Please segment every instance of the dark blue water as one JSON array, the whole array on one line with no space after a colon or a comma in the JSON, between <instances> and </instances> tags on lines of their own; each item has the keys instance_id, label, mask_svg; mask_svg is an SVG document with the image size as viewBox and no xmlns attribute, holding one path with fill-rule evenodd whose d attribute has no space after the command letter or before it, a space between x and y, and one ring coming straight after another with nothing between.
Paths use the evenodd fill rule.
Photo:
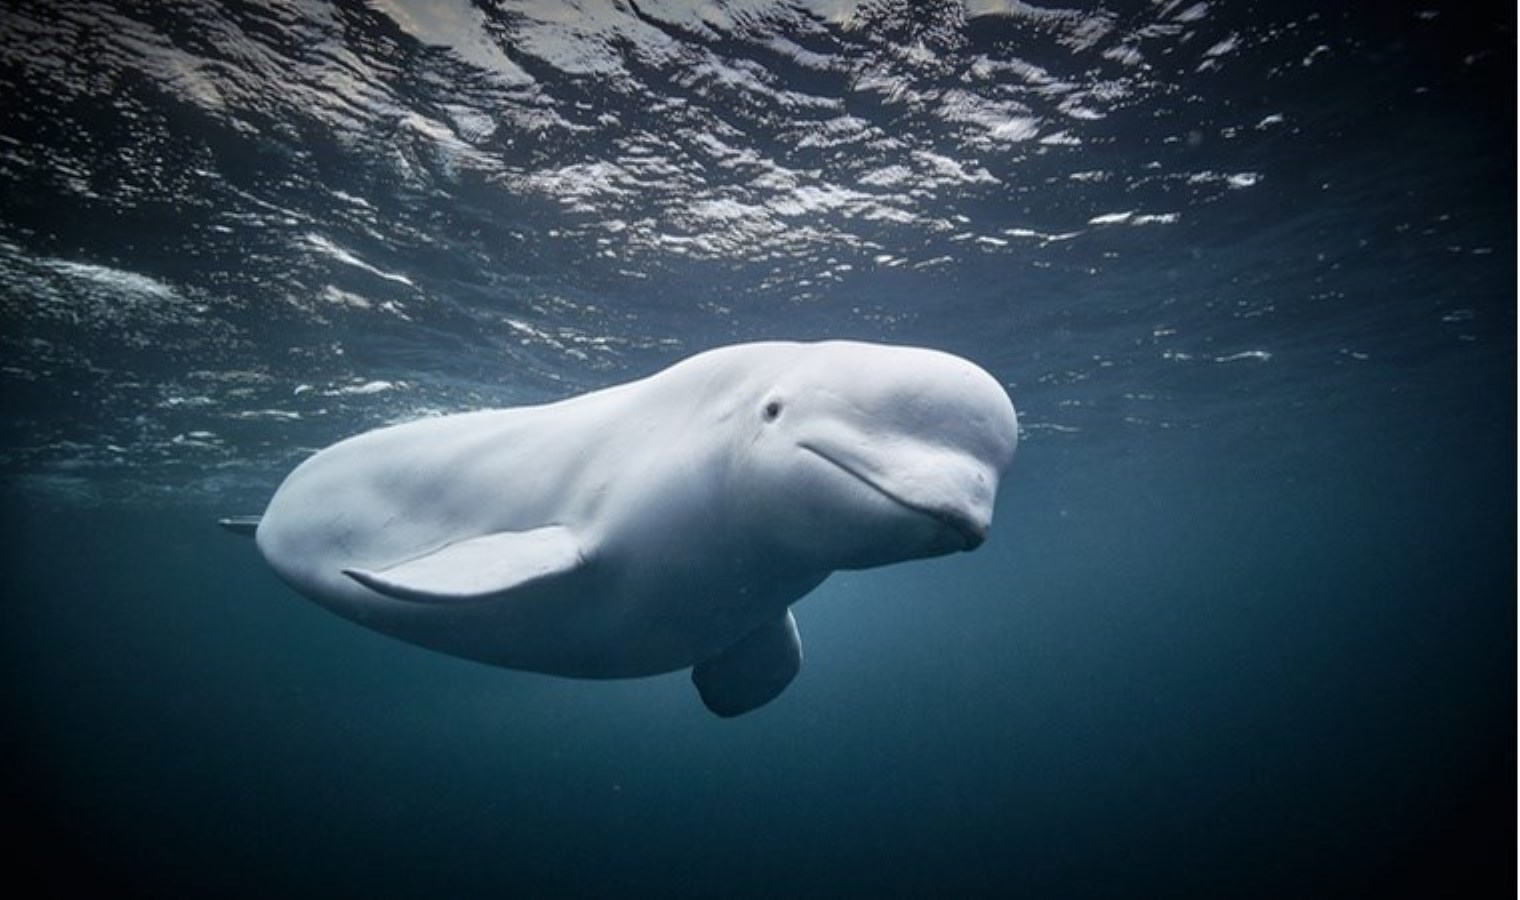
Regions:
<instances>
[{"instance_id":1,"label":"dark blue water","mask_svg":"<svg viewBox=\"0 0 1520 900\"><path fill-rule=\"evenodd\" d=\"M3 814L20 860L62 884L164 896L1332 896L1515 885L1515 21L1446 2L1341 12L1307 4L1133 3L1077 11L983 3L484 4L376 2L7 5L0 20L0 524L4 540ZM775 703L734 721L708 715L684 674L627 682L562 681L449 659L360 629L297 597L214 518L259 510L287 470L315 449L364 429L421 415L557 398L650 373L690 353L733 341L831 336L934 346L975 359L1009 387L1024 428L990 541L976 553L834 577L795 608L807 656L801 676Z\"/></svg>"}]
</instances>

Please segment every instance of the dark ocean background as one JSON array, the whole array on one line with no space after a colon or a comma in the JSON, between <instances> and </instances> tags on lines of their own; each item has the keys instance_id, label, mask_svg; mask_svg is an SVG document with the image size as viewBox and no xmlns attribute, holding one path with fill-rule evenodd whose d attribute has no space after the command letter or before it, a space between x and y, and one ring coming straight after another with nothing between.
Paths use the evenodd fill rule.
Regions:
<instances>
[{"instance_id":1,"label":"dark ocean background","mask_svg":"<svg viewBox=\"0 0 1520 900\"><path fill-rule=\"evenodd\" d=\"M119 896L1274 896L1515 893L1515 19L1471 4L1139 2L1066 9L1013 2L529 2L272 2L0 3L0 555L6 573L0 634L0 784L10 876ZM772 705L727 722L704 710L684 673L626 682L575 682L496 669L423 651L339 620L291 592L216 517L258 512L288 470L314 450L362 430L423 415L550 400L651 373L693 352L738 340L847 338L936 346L974 359L1008 386L1024 429L990 541L974 554L835 576L796 607L806 658L800 678Z\"/></svg>"}]
</instances>

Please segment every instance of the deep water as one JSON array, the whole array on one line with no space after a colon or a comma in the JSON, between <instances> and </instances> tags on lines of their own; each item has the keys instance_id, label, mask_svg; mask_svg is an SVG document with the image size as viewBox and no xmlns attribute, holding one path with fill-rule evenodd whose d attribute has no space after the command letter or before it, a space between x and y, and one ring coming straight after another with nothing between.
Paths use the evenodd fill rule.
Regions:
<instances>
[{"instance_id":1,"label":"deep water","mask_svg":"<svg viewBox=\"0 0 1520 900\"><path fill-rule=\"evenodd\" d=\"M374 4L63 4L0 22L0 556L6 572L0 646L0 796L14 872L112 896L1331 897L1514 893L1516 768L1514 23L1443 3L1334 15L1292 5L1146 4L1043 15L1033 6L966 18L989 4L588 5L572 41L518 6ZM722 721L703 709L686 675L586 683L512 672L438 655L359 628L298 597L215 518L257 511L291 466L320 445L415 415L550 399L648 374L701 348L777 337L843 337L935 346L975 359L1008 386L1025 426L988 543L974 553L835 576L797 605L804 670L782 697L750 715Z\"/></svg>"}]
</instances>

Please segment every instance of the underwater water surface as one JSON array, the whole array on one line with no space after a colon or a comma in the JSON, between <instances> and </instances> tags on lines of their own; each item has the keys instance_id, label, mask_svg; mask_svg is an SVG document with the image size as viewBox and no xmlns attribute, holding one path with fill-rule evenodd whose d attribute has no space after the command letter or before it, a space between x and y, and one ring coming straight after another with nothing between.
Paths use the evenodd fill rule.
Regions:
<instances>
[{"instance_id":1,"label":"underwater water surface","mask_svg":"<svg viewBox=\"0 0 1520 900\"><path fill-rule=\"evenodd\" d=\"M0 15L0 543L7 578L0 640L4 823L21 864L58 884L164 896L1353 896L1414 890L1513 892L1515 834L1515 17L1438 2L1361 10L1292 3L1141 2L1061 7L1011 2L525 2L269 2L8 4ZM973 359L1006 386L1022 428L989 541L974 553L834 576L795 607L805 652L802 674L775 702L736 720L711 717L683 673L631 681L573 681L492 668L410 646L340 620L293 593L217 517L259 511L288 471L315 450L363 430L426 415L553 400L650 374L699 350L747 340L835 338L931 346Z\"/></svg>"}]
</instances>

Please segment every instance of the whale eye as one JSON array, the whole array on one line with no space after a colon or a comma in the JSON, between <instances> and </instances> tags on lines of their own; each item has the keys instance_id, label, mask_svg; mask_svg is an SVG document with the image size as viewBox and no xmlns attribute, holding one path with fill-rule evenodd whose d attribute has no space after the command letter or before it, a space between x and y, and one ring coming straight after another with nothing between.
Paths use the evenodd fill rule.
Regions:
<instances>
[{"instance_id":1,"label":"whale eye","mask_svg":"<svg viewBox=\"0 0 1520 900\"><path fill-rule=\"evenodd\" d=\"M763 416L766 421L775 421L779 416L782 409L782 404L777 400L772 400L767 402L763 409Z\"/></svg>"}]
</instances>

